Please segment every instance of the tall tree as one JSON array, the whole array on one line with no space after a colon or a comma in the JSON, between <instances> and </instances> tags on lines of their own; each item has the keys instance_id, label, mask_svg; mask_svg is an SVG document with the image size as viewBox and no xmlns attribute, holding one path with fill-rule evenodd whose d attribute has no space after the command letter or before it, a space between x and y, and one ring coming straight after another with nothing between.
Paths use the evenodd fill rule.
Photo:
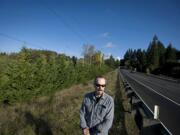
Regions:
<instances>
[{"instance_id":1,"label":"tall tree","mask_svg":"<svg viewBox=\"0 0 180 135\"><path fill-rule=\"evenodd\" d=\"M176 61L176 49L172 47L172 44L170 43L167 48L165 54L166 62L171 62Z\"/></svg>"},{"instance_id":2,"label":"tall tree","mask_svg":"<svg viewBox=\"0 0 180 135\"><path fill-rule=\"evenodd\" d=\"M180 61L180 51L178 49L176 52L176 59Z\"/></svg>"},{"instance_id":3,"label":"tall tree","mask_svg":"<svg viewBox=\"0 0 180 135\"><path fill-rule=\"evenodd\" d=\"M144 49L142 53L142 57L141 60L142 58L142 63L143 69L141 70L145 71L146 70L147 62L147 55L145 54L147 54L145 50Z\"/></svg>"},{"instance_id":4,"label":"tall tree","mask_svg":"<svg viewBox=\"0 0 180 135\"><path fill-rule=\"evenodd\" d=\"M77 62L77 57L73 56L72 59L74 67L76 66Z\"/></svg>"},{"instance_id":5,"label":"tall tree","mask_svg":"<svg viewBox=\"0 0 180 135\"><path fill-rule=\"evenodd\" d=\"M115 60L113 56L112 55L109 57L110 58L105 60L105 64L113 68L115 67Z\"/></svg>"},{"instance_id":6,"label":"tall tree","mask_svg":"<svg viewBox=\"0 0 180 135\"><path fill-rule=\"evenodd\" d=\"M86 62L87 63L91 65L92 61L92 57L95 53L95 49L94 45L86 44L84 45L83 46L83 52L82 53L84 57L84 59Z\"/></svg>"},{"instance_id":7,"label":"tall tree","mask_svg":"<svg viewBox=\"0 0 180 135\"><path fill-rule=\"evenodd\" d=\"M101 67L101 66L103 62L103 56L101 52L102 51L96 51L93 56L93 61L92 59L93 64L97 65Z\"/></svg>"},{"instance_id":8,"label":"tall tree","mask_svg":"<svg viewBox=\"0 0 180 135\"><path fill-rule=\"evenodd\" d=\"M159 58L158 43L158 39L156 35L153 37L153 40L150 44L147 50L148 63L150 66L151 70L153 70L158 67L159 67Z\"/></svg>"},{"instance_id":9,"label":"tall tree","mask_svg":"<svg viewBox=\"0 0 180 135\"><path fill-rule=\"evenodd\" d=\"M158 49L159 59L159 63L160 65L164 65L165 63L165 51L166 51L164 46L163 43L162 44L159 40L158 43Z\"/></svg>"},{"instance_id":10,"label":"tall tree","mask_svg":"<svg viewBox=\"0 0 180 135\"><path fill-rule=\"evenodd\" d=\"M142 49L138 49L136 53L137 61L137 70L142 71L143 65L143 56L142 58L143 54L141 50Z\"/></svg>"}]
</instances>

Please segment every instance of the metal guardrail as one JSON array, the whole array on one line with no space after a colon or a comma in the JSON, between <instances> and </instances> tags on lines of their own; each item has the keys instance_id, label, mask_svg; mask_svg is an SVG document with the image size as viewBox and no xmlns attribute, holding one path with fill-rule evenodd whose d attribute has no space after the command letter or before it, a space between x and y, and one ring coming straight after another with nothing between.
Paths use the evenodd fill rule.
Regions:
<instances>
[{"instance_id":1,"label":"metal guardrail","mask_svg":"<svg viewBox=\"0 0 180 135\"><path fill-rule=\"evenodd\" d=\"M142 98L133 88L123 76L119 69L119 77L123 80L124 88L125 86L125 91L126 95L129 100L129 102L131 105L131 112L135 118L136 123L138 127L140 130L140 134L144 134L147 135L151 134L156 135L154 134L163 135L172 135L172 134L168 129L160 120L158 117L159 113L159 110L157 106L155 107L154 111L151 110Z\"/></svg>"}]
</instances>

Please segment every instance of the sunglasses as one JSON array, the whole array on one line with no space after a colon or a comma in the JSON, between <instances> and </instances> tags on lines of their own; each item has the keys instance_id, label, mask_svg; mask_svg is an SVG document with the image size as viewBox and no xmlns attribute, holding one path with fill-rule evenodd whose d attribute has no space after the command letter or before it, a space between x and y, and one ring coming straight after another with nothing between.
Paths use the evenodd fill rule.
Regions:
<instances>
[{"instance_id":1,"label":"sunglasses","mask_svg":"<svg viewBox=\"0 0 180 135\"><path fill-rule=\"evenodd\" d=\"M95 83L96 87L101 87L99 86L103 87L106 87L106 84L102 85L100 84L96 84Z\"/></svg>"}]
</instances>

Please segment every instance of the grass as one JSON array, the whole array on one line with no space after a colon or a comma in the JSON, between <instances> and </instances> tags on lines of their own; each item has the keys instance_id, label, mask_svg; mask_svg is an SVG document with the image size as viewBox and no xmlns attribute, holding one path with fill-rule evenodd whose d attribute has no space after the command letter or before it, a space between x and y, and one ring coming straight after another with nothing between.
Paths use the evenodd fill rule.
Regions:
<instances>
[{"instance_id":1,"label":"grass","mask_svg":"<svg viewBox=\"0 0 180 135\"><path fill-rule=\"evenodd\" d=\"M121 101L120 103L122 104L124 115L124 119L123 124L124 122L124 126L126 129L126 133L129 135L139 135L140 133L138 128L134 119L134 117L131 113L131 106L128 99L127 98L125 94L125 89L122 81L120 77L120 88L121 92L120 93Z\"/></svg>"},{"instance_id":2,"label":"grass","mask_svg":"<svg viewBox=\"0 0 180 135\"><path fill-rule=\"evenodd\" d=\"M81 135L81 130L79 126L79 111L82 101L84 94L90 91L94 90L93 85L93 81L91 80L85 84L75 85L67 89L65 89L55 93L54 95L44 96L25 103L20 103L10 106L0 106L0 135L72 135L70 134L77 135ZM110 135L123 134L121 135L131 134L135 135L136 134L135 130L135 126L133 124L133 120L131 115L125 112L124 106L125 106L121 92L122 87L119 82L117 75L117 70L105 75L108 83L106 92L112 96L115 100L115 116L113 124L109 134ZM132 134L130 131L128 130L132 130Z\"/></svg>"}]
</instances>

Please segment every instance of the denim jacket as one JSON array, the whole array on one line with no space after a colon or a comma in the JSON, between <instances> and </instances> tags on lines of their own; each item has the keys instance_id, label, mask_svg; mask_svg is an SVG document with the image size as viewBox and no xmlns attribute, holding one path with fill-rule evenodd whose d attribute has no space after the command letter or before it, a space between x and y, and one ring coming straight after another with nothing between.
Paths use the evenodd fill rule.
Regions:
<instances>
[{"instance_id":1,"label":"denim jacket","mask_svg":"<svg viewBox=\"0 0 180 135\"><path fill-rule=\"evenodd\" d=\"M108 131L112 125L114 114L114 101L112 97L105 93L103 93L103 95L97 103L96 101L95 92L92 92L85 95L84 98L80 111L80 125L82 129L88 127L90 130L91 135L108 135Z\"/></svg>"}]
</instances>

